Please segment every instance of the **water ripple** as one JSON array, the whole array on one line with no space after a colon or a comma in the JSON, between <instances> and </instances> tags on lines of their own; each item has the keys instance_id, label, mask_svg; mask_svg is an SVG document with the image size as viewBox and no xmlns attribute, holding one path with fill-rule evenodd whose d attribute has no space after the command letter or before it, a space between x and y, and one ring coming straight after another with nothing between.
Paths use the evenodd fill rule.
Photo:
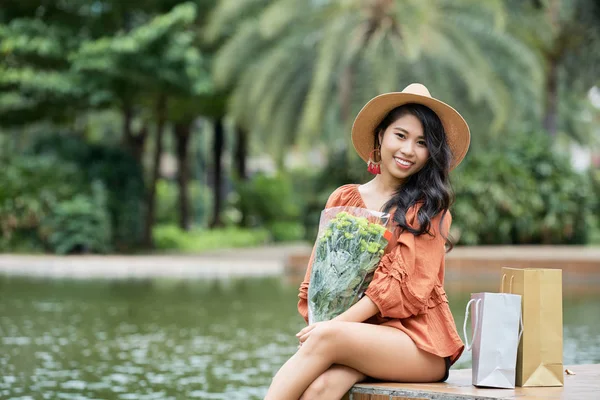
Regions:
<instances>
[{"instance_id":1,"label":"water ripple","mask_svg":"<svg viewBox=\"0 0 600 400\"><path fill-rule=\"evenodd\" d=\"M194 282L166 285L151 282L49 281L42 286L23 279L3 286L3 295L0 299L0 371L0 398L25 399L183 399L263 399L274 372L298 349L294 335L304 324L295 309L296 288L284 287L277 280L257 279L222 283ZM565 363L600 362L600 296L582 301L565 301L565 326L564 337ZM469 360L461 359L461 366L469 367Z\"/></svg>"}]
</instances>

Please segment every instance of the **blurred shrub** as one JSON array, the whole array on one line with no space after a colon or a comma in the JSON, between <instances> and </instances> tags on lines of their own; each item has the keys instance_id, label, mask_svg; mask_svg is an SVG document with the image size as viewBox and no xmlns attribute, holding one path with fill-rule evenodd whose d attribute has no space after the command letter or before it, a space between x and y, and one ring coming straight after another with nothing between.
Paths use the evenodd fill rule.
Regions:
<instances>
[{"instance_id":1,"label":"blurred shrub","mask_svg":"<svg viewBox=\"0 0 600 400\"><path fill-rule=\"evenodd\" d=\"M553 151L549 135L542 133L517 136L500 146L494 146L489 150L471 153L453 176L457 203L452 207L454 235L459 237L459 243L471 245L480 244L573 244L586 243L591 226L592 198L588 176L574 171L568 157Z\"/></svg>"},{"instance_id":2,"label":"blurred shrub","mask_svg":"<svg viewBox=\"0 0 600 400\"><path fill-rule=\"evenodd\" d=\"M177 183L169 180L161 179L157 183L157 200L156 221L160 224L177 224L179 220L178 189ZM212 199L210 188L197 181L191 181L189 184L191 209L193 217L193 222L195 225L204 226L207 222L210 210Z\"/></svg>"},{"instance_id":3,"label":"blurred shrub","mask_svg":"<svg viewBox=\"0 0 600 400\"><path fill-rule=\"evenodd\" d=\"M253 219L257 223L268 223L284 219L295 218L299 216L300 211L299 207L294 198L293 188L290 178L284 174L281 173L273 177L262 174L257 174L246 181L237 183L237 190L239 197L240 208L247 210L249 217Z\"/></svg>"},{"instance_id":4,"label":"blurred shrub","mask_svg":"<svg viewBox=\"0 0 600 400\"><path fill-rule=\"evenodd\" d=\"M74 165L62 163L52 157L17 157L5 155L2 160L2 168L3 172L0 176L0 221L2 232L2 238L0 245L3 251L23 250L28 251L44 251L44 245L39 232L41 222L50 212L52 207L60 200L72 196L80 183L77 171Z\"/></svg>"},{"instance_id":5,"label":"blurred shrub","mask_svg":"<svg viewBox=\"0 0 600 400\"><path fill-rule=\"evenodd\" d=\"M111 241L116 249L120 251L133 250L141 241L143 228L144 206L144 198L145 190L141 166L124 150L120 148L88 143L81 138L71 135L52 134L39 138L37 142L33 144L31 151L37 155L54 155L59 158L76 165L83 179L88 182L101 181L107 191L107 205L111 219L112 233Z\"/></svg>"},{"instance_id":6,"label":"blurred shrub","mask_svg":"<svg viewBox=\"0 0 600 400\"><path fill-rule=\"evenodd\" d=\"M158 250L163 250L189 252L199 252L220 249L257 246L264 244L269 240L269 231L263 228L255 228L251 229L232 227L210 230L193 230L189 232L184 231L175 225L157 225L153 230L153 238L155 245Z\"/></svg>"},{"instance_id":7,"label":"blurred shrub","mask_svg":"<svg viewBox=\"0 0 600 400\"><path fill-rule=\"evenodd\" d=\"M237 208L244 211L247 217L246 226L264 226L270 231L273 241L300 240L304 235L304 229L300 220L302 208L302 199L295 196L294 188L290 176L282 173L272 177L264 174L257 174L247 181L235 183L238 195L236 201Z\"/></svg>"},{"instance_id":8,"label":"blurred shrub","mask_svg":"<svg viewBox=\"0 0 600 400\"><path fill-rule=\"evenodd\" d=\"M25 251L32 252L50 250L55 250L67 252L80 250L101 251L102 245L80 247L64 245L69 241L83 243L83 240L75 238L78 234L68 227L70 217L77 219L72 223L87 226L87 230L98 230L91 235L95 238L102 237L106 231L110 232L110 221L106 219L106 209L101 188L93 189L83 179L79 169L75 165L51 156L4 156L2 160L3 172L0 176L0 226L2 233L0 244L1 251ZM94 218L85 217L73 211L82 204L89 204L89 212ZM57 236L57 229L66 229Z\"/></svg>"},{"instance_id":9,"label":"blurred shrub","mask_svg":"<svg viewBox=\"0 0 600 400\"><path fill-rule=\"evenodd\" d=\"M270 224L269 228L273 241L277 242L296 241L301 240L305 238L305 228L301 221L297 220L295 221L276 221Z\"/></svg>"},{"instance_id":10,"label":"blurred shrub","mask_svg":"<svg viewBox=\"0 0 600 400\"><path fill-rule=\"evenodd\" d=\"M301 202L302 206L301 218L305 229L305 239L312 242L316 239L320 215L331 193L337 188L345 184L365 182L373 177L366 170L366 163L353 152L349 153L345 150L341 149L332 152L325 167L321 170L299 170L291 172L296 196Z\"/></svg>"},{"instance_id":11,"label":"blurred shrub","mask_svg":"<svg viewBox=\"0 0 600 400\"><path fill-rule=\"evenodd\" d=\"M54 253L60 254L79 253L107 253L111 248L111 229L110 218L106 205L106 192L101 182L95 182L92 186L92 195L78 194L71 198L60 201L54 206L52 211L42 224L41 230L43 234Z\"/></svg>"},{"instance_id":12,"label":"blurred shrub","mask_svg":"<svg viewBox=\"0 0 600 400\"><path fill-rule=\"evenodd\" d=\"M547 134L541 132L507 138L486 151L472 151L452 176L456 200L452 208L453 218L453 236L462 244L577 244L589 242L589 234L594 232L594 216L600 214L600 195L600 174L595 174L594 195L591 188L589 176L575 171L572 167L568 156L556 153L552 148L551 140ZM301 205L301 217L306 230L305 239L315 241L320 213L330 193L336 188L347 183L363 183L373 177L366 172L365 163L355 155L340 151L331 153L327 167L315 174L311 171L295 171L291 173L296 195Z\"/></svg>"}]
</instances>

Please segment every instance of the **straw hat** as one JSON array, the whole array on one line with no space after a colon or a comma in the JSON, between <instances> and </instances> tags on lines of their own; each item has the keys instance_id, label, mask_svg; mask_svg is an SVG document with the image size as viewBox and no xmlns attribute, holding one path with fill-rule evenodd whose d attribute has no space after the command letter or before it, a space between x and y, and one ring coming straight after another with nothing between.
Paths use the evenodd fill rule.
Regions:
<instances>
[{"instance_id":1,"label":"straw hat","mask_svg":"<svg viewBox=\"0 0 600 400\"><path fill-rule=\"evenodd\" d=\"M428 90L423 84L413 83L408 86L401 92L394 92L382 94L371 99L358 114L353 124L352 131L352 142L358 154L363 160L368 161L369 155L373 149L375 130L387 114L396 107L410 103L421 104L428 107L437 114L443 124L448 144L452 154L451 171L465 158L470 142L470 132L467 123L455 109L443 102L433 98Z\"/></svg>"}]
</instances>

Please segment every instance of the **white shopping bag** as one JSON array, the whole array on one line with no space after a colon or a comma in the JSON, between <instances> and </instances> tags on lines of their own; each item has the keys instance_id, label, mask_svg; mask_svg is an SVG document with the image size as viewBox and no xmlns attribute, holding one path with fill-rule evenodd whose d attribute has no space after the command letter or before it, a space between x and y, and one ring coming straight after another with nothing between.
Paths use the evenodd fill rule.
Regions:
<instances>
[{"instance_id":1,"label":"white shopping bag","mask_svg":"<svg viewBox=\"0 0 600 400\"><path fill-rule=\"evenodd\" d=\"M515 388L517 351L522 331L519 331L519 323L522 327L521 312L521 295L498 293L476 293L471 295L471 299L467 305L463 329L467 351L472 350L472 384L476 386L503 388ZM467 331L466 327L469 313L469 308L473 304L472 330L473 334L472 343L468 343Z\"/></svg>"}]
</instances>

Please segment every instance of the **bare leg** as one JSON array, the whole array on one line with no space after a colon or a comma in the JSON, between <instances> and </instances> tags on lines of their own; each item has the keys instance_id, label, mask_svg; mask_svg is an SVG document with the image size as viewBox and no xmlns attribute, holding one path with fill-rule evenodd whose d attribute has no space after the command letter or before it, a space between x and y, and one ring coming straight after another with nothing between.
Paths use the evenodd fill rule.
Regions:
<instances>
[{"instance_id":1,"label":"bare leg","mask_svg":"<svg viewBox=\"0 0 600 400\"><path fill-rule=\"evenodd\" d=\"M355 383L365 380L366 376L360 372L352 368L336 364L332 366L313 381L303 394L300 400L328 400L341 399Z\"/></svg>"},{"instance_id":2,"label":"bare leg","mask_svg":"<svg viewBox=\"0 0 600 400\"><path fill-rule=\"evenodd\" d=\"M443 358L418 349L412 340L403 332L395 328L385 326L360 323L329 321L316 327L298 351L281 368L274 377L265 400L297 400L313 381L334 364L345 365L373 378L401 382L433 382L442 378L445 372L445 362Z\"/></svg>"}]
</instances>

